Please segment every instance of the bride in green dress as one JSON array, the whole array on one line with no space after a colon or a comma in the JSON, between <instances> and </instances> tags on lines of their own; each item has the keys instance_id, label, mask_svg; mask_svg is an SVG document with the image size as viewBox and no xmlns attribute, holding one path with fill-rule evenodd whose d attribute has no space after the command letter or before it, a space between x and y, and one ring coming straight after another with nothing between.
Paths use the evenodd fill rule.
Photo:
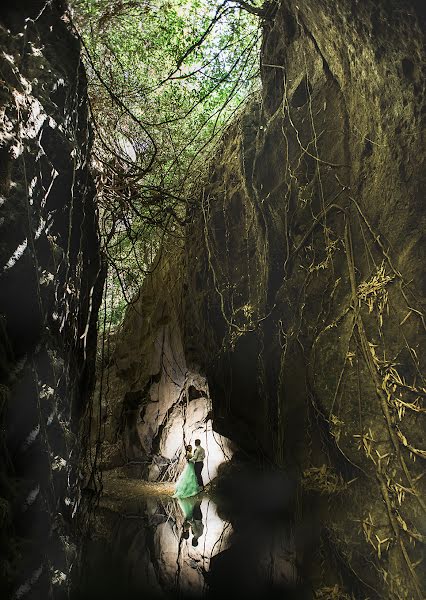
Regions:
<instances>
[{"instance_id":1,"label":"bride in green dress","mask_svg":"<svg viewBox=\"0 0 426 600\"><path fill-rule=\"evenodd\" d=\"M202 490L198 484L194 468L194 463L190 462L192 455L192 446L189 444L186 448L186 457L187 463L176 483L175 492L173 495L174 498L186 498L194 496Z\"/></svg>"}]
</instances>

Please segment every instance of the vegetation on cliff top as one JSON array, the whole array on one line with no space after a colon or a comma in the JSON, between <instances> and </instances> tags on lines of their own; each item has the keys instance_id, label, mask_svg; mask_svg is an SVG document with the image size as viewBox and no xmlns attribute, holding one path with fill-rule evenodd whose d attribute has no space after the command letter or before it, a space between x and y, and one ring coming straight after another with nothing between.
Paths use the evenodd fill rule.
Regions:
<instances>
[{"instance_id":1,"label":"vegetation on cliff top","mask_svg":"<svg viewBox=\"0 0 426 600\"><path fill-rule=\"evenodd\" d=\"M228 122L254 89L258 80L259 20L264 11L257 2L190 0L144 0L140 1L74 0L72 4L74 24L82 40L88 78L90 103L95 132L94 158L97 172L101 235L106 256L111 267L108 278L109 316L113 323L120 322L124 308L140 287L144 274L155 266L154 259L165 236L179 238L181 229L215 142Z\"/></svg>"}]
</instances>

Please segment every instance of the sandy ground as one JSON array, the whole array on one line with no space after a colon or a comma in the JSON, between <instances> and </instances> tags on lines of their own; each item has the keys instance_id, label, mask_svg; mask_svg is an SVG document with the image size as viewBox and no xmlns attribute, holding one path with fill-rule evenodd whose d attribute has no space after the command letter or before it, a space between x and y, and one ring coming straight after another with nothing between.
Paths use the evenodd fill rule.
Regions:
<instances>
[{"instance_id":1,"label":"sandy ground","mask_svg":"<svg viewBox=\"0 0 426 600\"><path fill-rule=\"evenodd\" d=\"M102 479L103 485L103 491L99 505L104 508L122 513L138 513L142 505L150 498L156 498L164 502L172 498L175 488L174 483L168 482L159 483L157 482L150 482L139 479L126 477L115 470L103 473ZM200 497L208 494L208 485L206 489L199 495Z\"/></svg>"},{"instance_id":2,"label":"sandy ground","mask_svg":"<svg viewBox=\"0 0 426 600\"><path fill-rule=\"evenodd\" d=\"M136 499L140 497L153 496L171 496L174 492L174 484L169 482L161 483L144 481L133 478L129 478L119 477L117 474L105 472L102 479L104 488L103 494L112 497L124 497Z\"/></svg>"}]
</instances>

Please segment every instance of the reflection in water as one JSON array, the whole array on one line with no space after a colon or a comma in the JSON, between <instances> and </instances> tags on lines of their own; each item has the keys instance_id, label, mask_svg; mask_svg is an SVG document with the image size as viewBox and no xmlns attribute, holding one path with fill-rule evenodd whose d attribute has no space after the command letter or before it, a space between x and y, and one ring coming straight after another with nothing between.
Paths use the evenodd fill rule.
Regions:
<instances>
[{"instance_id":1,"label":"reflection in water","mask_svg":"<svg viewBox=\"0 0 426 600\"><path fill-rule=\"evenodd\" d=\"M211 558L209 570L205 577L208 586L207 597L222 598L226 597L239 598L269 598L274 597L302 599L309 596L304 595L301 588L295 589L298 578L296 566L296 555L293 537L287 526L281 526L276 523L269 527L265 524L260 522L253 522L234 531L230 539L230 544Z\"/></svg>"},{"instance_id":2,"label":"reflection in water","mask_svg":"<svg viewBox=\"0 0 426 600\"><path fill-rule=\"evenodd\" d=\"M184 517L182 539L189 540L190 530L192 533L192 546L198 546L198 539L202 536L204 528L201 506L201 499L187 498L178 499L178 503L182 511Z\"/></svg>"},{"instance_id":3,"label":"reflection in water","mask_svg":"<svg viewBox=\"0 0 426 600\"><path fill-rule=\"evenodd\" d=\"M308 598L299 591L294 596L289 594L297 583L296 556L293 534L287 522L276 521L269 523L247 515L247 511L236 512L229 520L222 519L213 499L205 494L186 499L174 499L163 496L139 498L131 503L119 506L108 503L98 510L92 539L85 544L82 571L78 577L77 591L71 596L72 600L87 598L107 600L114 598L214 598L218 597L257 598L279 592L283 598Z\"/></svg>"},{"instance_id":4,"label":"reflection in water","mask_svg":"<svg viewBox=\"0 0 426 600\"><path fill-rule=\"evenodd\" d=\"M209 497L194 497L196 498L181 499L174 501L177 511L175 524L180 530L180 536L176 545L176 532L170 520L155 535L160 536L158 545L164 552L168 551L168 567L172 574L174 584L167 587L188 597L201 597L205 587L205 574L209 571L211 558L227 546L231 529L229 523L225 522L218 516L215 503Z\"/></svg>"}]
</instances>

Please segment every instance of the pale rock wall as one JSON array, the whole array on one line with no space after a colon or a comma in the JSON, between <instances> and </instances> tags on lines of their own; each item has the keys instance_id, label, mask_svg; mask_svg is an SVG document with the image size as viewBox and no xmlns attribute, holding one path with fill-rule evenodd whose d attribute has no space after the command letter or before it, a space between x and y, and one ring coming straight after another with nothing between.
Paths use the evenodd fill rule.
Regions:
<instances>
[{"instance_id":1,"label":"pale rock wall","mask_svg":"<svg viewBox=\"0 0 426 600\"><path fill-rule=\"evenodd\" d=\"M152 480L175 480L184 466L185 446L199 438L206 451L206 459L202 475L205 485L216 476L218 466L233 455L230 441L213 431L212 422L211 403L207 381L195 364L189 365L186 359L182 338L182 290L179 283L173 282L179 267L164 259L155 269L144 285L138 299L129 308L121 330L115 334L115 347L111 359L102 376L102 390L103 417L106 432L100 464L102 469L124 467L127 474Z\"/></svg>"}]
</instances>

